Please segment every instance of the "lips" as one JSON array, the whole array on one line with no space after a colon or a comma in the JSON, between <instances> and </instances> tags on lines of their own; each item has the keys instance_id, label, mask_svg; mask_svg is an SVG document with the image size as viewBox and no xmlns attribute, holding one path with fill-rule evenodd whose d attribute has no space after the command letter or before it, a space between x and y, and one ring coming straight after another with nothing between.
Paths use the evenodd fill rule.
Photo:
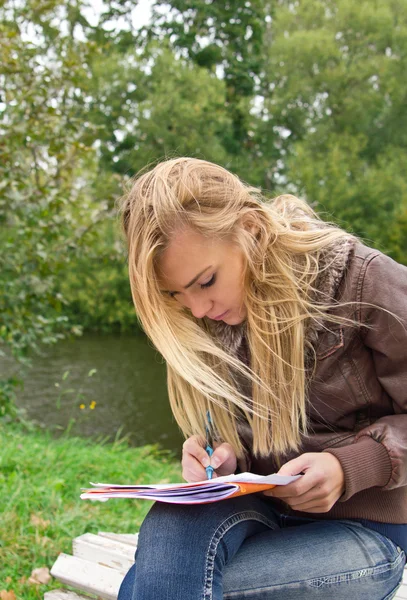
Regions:
<instances>
[{"instance_id":1,"label":"lips","mask_svg":"<svg viewBox=\"0 0 407 600\"><path fill-rule=\"evenodd\" d=\"M208 317L211 318L213 320L220 320L224 317L225 317L228 312L230 311L228 310L223 313L215 317Z\"/></svg>"}]
</instances>

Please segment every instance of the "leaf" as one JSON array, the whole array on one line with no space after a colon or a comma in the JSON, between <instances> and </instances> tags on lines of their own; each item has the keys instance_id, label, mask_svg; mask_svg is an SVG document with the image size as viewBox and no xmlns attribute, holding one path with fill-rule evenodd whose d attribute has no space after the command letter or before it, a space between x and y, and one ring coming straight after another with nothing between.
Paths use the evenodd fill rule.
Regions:
<instances>
[{"instance_id":1,"label":"leaf","mask_svg":"<svg viewBox=\"0 0 407 600\"><path fill-rule=\"evenodd\" d=\"M40 567L42 568L37 568L33 570L29 579L28 578L28 583L37 585L40 584L47 584L51 581L52 577L51 576L48 568L46 567Z\"/></svg>"},{"instance_id":2,"label":"leaf","mask_svg":"<svg viewBox=\"0 0 407 600\"><path fill-rule=\"evenodd\" d=\"M14 592L15 591L9 590L11 591L1 590L0 593L0 600L16 600L16 596Z\"/></svg>"},{"instance_id":3,"label":"leaf","mask_svg":"<svg viewBox=\"0 0 407 600\"><path fill-rule=\"evenodd\" d=\"M66 371L65 371L62 377L63 382L65 380L66 380L69 375L70 371L68 370Z\"/></svg>"}]
</instances>

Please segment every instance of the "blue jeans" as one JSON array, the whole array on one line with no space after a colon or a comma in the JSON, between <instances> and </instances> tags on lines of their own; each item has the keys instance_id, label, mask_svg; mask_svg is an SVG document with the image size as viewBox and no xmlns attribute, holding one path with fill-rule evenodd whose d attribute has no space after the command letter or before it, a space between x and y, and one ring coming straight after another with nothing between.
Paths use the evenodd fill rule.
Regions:
<instances>
[{"instance_id":1,"label":"blue jeans","mask_svg":"<svg viewBox=\"0 0 407 600\"><path fill-rule=\"evenodd\" d=\"M207 505L184 506L155 503L141 527L135 564L127 574L120 589L118 600L217 600L226 599L275 600L390 600L401 582L406 555L391 540L357 522L346 520L331 521L292 517L279 513L270 501L254 494Z\"/></svg>"}]
</instances>

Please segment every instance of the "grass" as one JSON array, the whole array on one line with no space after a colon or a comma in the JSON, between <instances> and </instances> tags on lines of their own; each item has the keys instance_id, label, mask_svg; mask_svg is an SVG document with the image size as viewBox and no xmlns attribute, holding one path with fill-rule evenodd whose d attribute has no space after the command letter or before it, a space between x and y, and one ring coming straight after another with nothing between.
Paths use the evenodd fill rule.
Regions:
<instances>
[{"instance_id":1,"label":"grass","mask_svg":"<svg viewBox=\"0 0 407 600\"><path fill-rule=\"evenodd\" d=\"M5 425L0 423L0 591L5 590L14 593L17 599L42 599L45 592L62 585L53 580L47 585L35 585L28 583L32 570L38 567L51 567L60 552L71 553L72 539L86 532L96 532L100 530L133 533L137 531L151 504L145 501L120 499L102 503L79 500L80 487L87 487L90 481L100 481L120 483L136 482L145 483L170 482L180 481L180 467L170 454L161 452L155 447L130 448L125 441L110 443L97 442L67 436L54 440L49 433L28 429L22 425L10 424Z\"/></svg>"}]
</instances>

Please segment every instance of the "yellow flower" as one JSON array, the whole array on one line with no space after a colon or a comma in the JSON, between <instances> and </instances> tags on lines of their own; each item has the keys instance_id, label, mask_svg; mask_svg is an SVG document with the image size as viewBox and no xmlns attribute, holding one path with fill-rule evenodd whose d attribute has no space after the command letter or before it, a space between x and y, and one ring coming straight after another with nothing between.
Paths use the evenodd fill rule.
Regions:
<instances>
[{"instance_id":1,"label":"yellow flower","mask_svg":"<svg viewBox=\"0 0 407 600\"><path fill-rule=\"evenodd\" d=\"M95 401L91 401L90 405L89 406L89 407L92 411L95 407L96 405L96 402Z\"/></svg>"},{"instance_id":2,"label":"yellow flower","mask_svg":"<svg viewBox=\"0 0 407 600\"><path fill-rule=\"evenodd\" d=\"M82 410L85 409L85 404L82 404L78 407Z\"/></svg>"}]
</instances>

